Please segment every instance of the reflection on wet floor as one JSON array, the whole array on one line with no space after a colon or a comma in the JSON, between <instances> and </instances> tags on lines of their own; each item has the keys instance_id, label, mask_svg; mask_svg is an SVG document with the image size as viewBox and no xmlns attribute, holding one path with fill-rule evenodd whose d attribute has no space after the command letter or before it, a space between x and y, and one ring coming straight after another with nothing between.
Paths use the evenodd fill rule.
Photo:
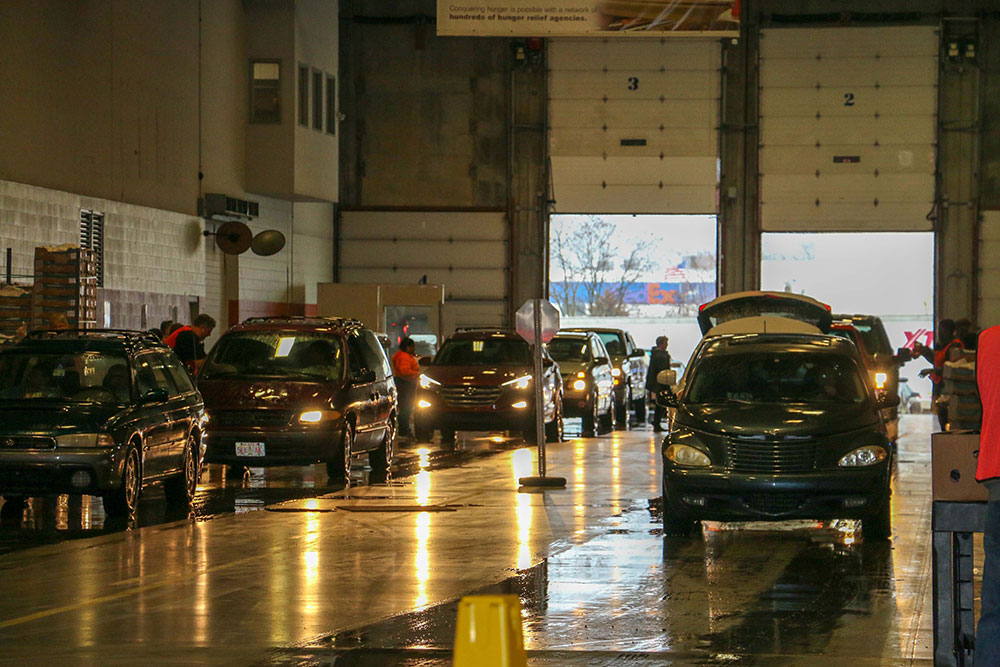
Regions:
<instances>
[{"instance_id":1,"label":"reflection on wet floor","mask_svg":"<svg viewBox=\"0 0 1000 667\"><path fill-rule=\"evenodd\" d=\"M527 568L520 558L516 575L472 594L514 593L521 599L529 664L602 665L620 664L749 665L812 665L846 661L866 665L929 663L928 524L922 505L927 499L928 425L910 420L910 434L901 441L902 477L895 482L893 508L896 536L892 542L864 542L858 520L733 523L704 522L702 533L694 537L662 537L659 498L625 501L612 492L612 511L597 538L571 541L567 548ZM321 661L334 657L338 665L449 665L458 600L275 653L271 662L290 663ZM580 484L587 471L576 465L573 475Z\"/></svg>"},{"instance_id":2,"label":"reflection on wet floor","mask_svg":"<svg viewBox=\"0 0 1000 667\"><path fill-rule=\"evenodd\" d=\"M20 499L0 500L0 554L57 542L91 537L191 518L201 521L224 515L260 511L272 505L286 501L314 497L344 488L343 482L330 481L323 465L263 468L259 467L241 468L218 465L206 465L200 481L196 497L190 509L167 504L159 485L146 486L135 517L108 517L99 496L51 495ZM399 442L389 480L414 476L418 491L426 494L430 471L458 465L505 450L523 446L521 439L488 433L460 433L454 446L443 446L438 443ZM351 488L369 485L368 470L363 454L355 460L350 480Z\"/></svg>"}]
</instances>

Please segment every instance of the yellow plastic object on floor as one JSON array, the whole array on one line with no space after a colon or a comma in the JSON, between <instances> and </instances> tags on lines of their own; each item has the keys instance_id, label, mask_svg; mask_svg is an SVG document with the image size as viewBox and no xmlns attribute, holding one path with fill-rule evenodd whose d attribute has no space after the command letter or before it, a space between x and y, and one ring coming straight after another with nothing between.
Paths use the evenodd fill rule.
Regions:
<instances>
[{"instance_id":1,"label":"yellow plastic object on floor","mask_svg":"<svg viewBox=\"0 0 1000 667\"><path fill-rule=\"evenodd\" d=\"M484 595L463 597L459 604L453 663L455 667L526 667L526 655L524 647L521 620L521 605L517 595Z\"/></svg>"}]
</instances>

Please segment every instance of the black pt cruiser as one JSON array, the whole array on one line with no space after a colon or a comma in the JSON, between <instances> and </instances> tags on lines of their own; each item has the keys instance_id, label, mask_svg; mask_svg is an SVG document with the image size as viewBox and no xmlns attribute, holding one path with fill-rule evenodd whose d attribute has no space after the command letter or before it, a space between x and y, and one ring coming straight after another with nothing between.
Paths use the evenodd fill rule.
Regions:
<instances>
[{"instance_id":1,"label":"black pt cruiser","mask_svg":"<svg viewBox=\"0 0 1000 667\"><path fill-rule=\"evenodd\" d=\"M44 494L85 494L102 496L108 514L126 514L135 510L145 483L162 480L168 501L187 503L194 497L203 458L202 435L206 419L203 403L191 377L173 351L152 335L139 332L102 330L33 331L24 341L0 350L0 492L8 503L18 503L25 496Z\"/></svg>"},{"instance_id":2,"label":"black pt cruiser","mask_svg":"<svg viewBox=\"0 0 1000 667\"><path fill-rule=\"evenodd\" d=\"M817 333L755 333L706 336L697 348L678 391L662 390L658 398L671 409L670 428L663 442L663 525L665 534L688 534L699 520L861 519L865 536L876 540L890 536L890 481L894 449L879 411L899 397L874 395L856 348L849 341Z\"/></svg>"}]
</instances>

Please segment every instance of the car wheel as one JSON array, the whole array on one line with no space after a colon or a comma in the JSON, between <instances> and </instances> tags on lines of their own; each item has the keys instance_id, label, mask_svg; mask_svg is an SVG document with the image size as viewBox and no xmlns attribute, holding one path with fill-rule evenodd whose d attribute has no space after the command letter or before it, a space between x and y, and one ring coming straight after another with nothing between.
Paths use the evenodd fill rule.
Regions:
<instances>
[{"instance_id":1,"label":"car wheel","mask_svg":"<svg viewBox=\"0 0 1000 667\"><path fill-rule=\"evenodd\" d=\"M334 481L348 481L350 476L351 462L355 441L355 431L352 424L349 422L344 425L341 438L341 445L336 456L332 459L326 462L326 467L329 478Z\"/></svg>"},{"instance_id":2,"label":"car wheel","mask_svg":"<svg viewBox=\"0 0 1000 667\"><path fill-rule=\"evenodd\" d=\"M661 501L663 533L664 536L688 536L692 534L699 522L679 516L669 501L664 479L662 487L663 493Z\"/></svg>"},{"instance_id":3,"label":"car wheel","mask_svg":"<svg viewBox=\"0 0 1000 667\"><path fill-rule=\"evenodd\" d=\"M887 490L884 500L880 501L879 506L869 515L862 519L862 536L867 540L880 541L889 539L891 536L891 509L890 496Z\"/></svg>"},{"instance_id":4,"label":"car wheel","mask_svg":"<svg viewBox=\"0 0 1000 667\"><path fill-rule=\"evenodd\" d=\"M123 465L122 479L118 487L104 496L102 500L106 513L113 516L128 515L134 513L137 508L142 489L142 471L141 460L138 449L134 446L130 446L127 451Z\"/></svg>"},{"instance_id":5,"label":"car wheel","mask_svg":"<svg viewBox=\"0 0 1000 667\"><path fill-rule=\"evenodd\" d=\"M633 402L631 388L630 386L626 386L622 401L616 404L616 428L620 430L629 430L629 412Z\"/></svg>"},{"instance_id":6,"label":"car wheel","mask_svg":"<svg viewBox=\"0 0 1000 667\"><path fill-rule=\"evenodd\" d=\"M615 421L616 405L612 394L611 400L611 404L609 405L607 413L603 415L599 418L600 430L601 433L608 433L614 430L615 426Z\"/></svg>"},{"instance_id":7,"label":"car wheel","mask_svg":"<svg viewBox=\"0 0 1000 667\"><path fill-rule=\"evenodd\" d=\"M194 433L189 436L185 450L182 473L166 480L164 484L164 493L168 502L173 503L190 505L195 495L200 474L200 468L198 458L199 445Z\"/></svg>"},{"instance_id":8,"label":"car wheel","mask_svg":"<svg viewBox=\"0 0 1000 667\"><path fill-rule=\"evenodd\" d=\"M582 418L582 432L585 437L592 437L597 435L597 426L599 419L597 412L598 407L597 396L593 395L590 400L590 403L586 412Z\"/></svg>"},{"instance_id":9,"label":"car wheel","mask_svg":"<svg viewBox=\"0 0 1000 667\"><path fill-rule=\"evenodd\" d=\"M383 483L387 480L392 458L393 448L395 440L395 417L394 415L386 429L381 443L378 448L369 451L368 457L369 465L371 469L370 477L370 481L374 483Z\"/></svg>"},{"instance_id":10,"label":"car wheel","mask_svg":"<svg viewBox=\"0 0 1000 667\"><path fill-rule=\"evenodd\" d=\"M562 408L558 407L555 419L553 421L546 425L546 442L562 442L564 439L564 418Z\"/></svg>"},{"instance_id":11,"label":"car wheel","mask_svg":"<svg viewBox=\"0 0 1000 667\"><path fill-rule=\"evenodd\" d=\"M441 429L441 441L443 445L454 446L456 438L456 431L453 429Z\"/></svg>"}]
</instances>

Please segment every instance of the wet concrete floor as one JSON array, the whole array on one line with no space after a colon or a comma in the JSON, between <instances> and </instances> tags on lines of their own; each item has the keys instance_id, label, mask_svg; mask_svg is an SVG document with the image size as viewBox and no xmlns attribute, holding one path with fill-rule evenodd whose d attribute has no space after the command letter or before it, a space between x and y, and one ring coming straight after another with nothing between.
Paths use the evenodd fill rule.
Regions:
<instances>
[{"instance_id":1,"label":"wet concrete floor","mask_svg":"<svg viewBox=\"0 0 1000 667\"><path fill-rule=\"evenodd\" d=\"M930 416L906 416L893 504L894 534L891 542L865 543L854 521L710 524L695 538L662 537L659 527L659 452L653 433L642 429L548 446L550 473L568 477L567 489L518 494L515 477L533 473L533 450L488 441L460 445L458 455L414 447L389 485L365 485L362 476L348 489L327 487L318 469L264 471L247 481L205 484L203 509L179 520L154 515L151 525L110 532L28 548L28 537L0 558L0 662L96 664L169 663L393 665L449 665L458 597L475 592L512 592L521 596L529 664L823 665L846 660L862 665L931 663L930 493ZM30 535L26 511L14 533Z\"/></svg>"}]
</instances>

